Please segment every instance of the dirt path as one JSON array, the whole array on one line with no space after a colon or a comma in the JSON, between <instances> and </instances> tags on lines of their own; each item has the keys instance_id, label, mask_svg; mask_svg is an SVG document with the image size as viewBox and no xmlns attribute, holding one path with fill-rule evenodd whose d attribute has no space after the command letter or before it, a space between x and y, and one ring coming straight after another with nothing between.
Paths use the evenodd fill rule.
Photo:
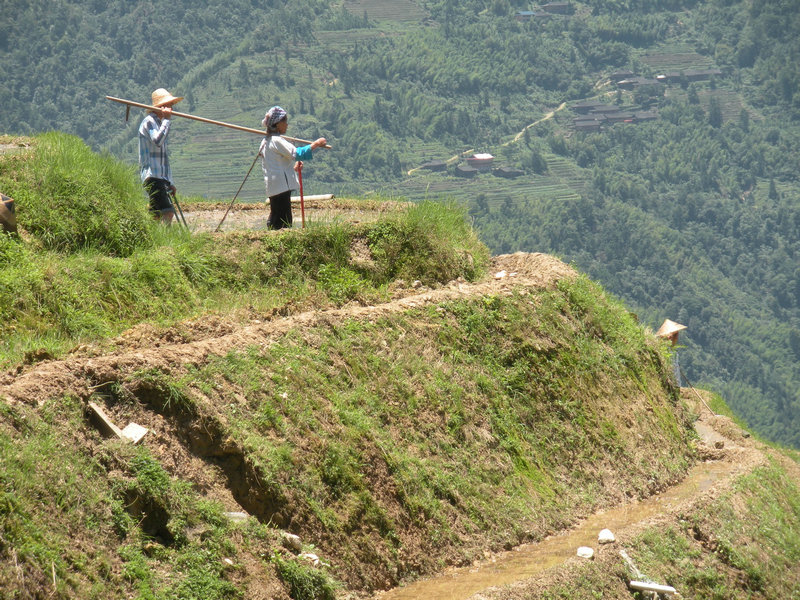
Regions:
<instances>
[{"instance_id":1,"label":"dirt path","mask_svg":"<svg viewBox=\"0 0 800 600\"><path fill-rule=\"evenodd\" d=\"M182 208L190 231L195 232L213 232L219 227L221 232L265 230L269 209L265 202L247 203L239 202L229 208L229 204L188 204ZM405 209L405 203L387 201L375 202L360 202L332 197L324 200L306 199L304 203L305 220L308 225L323 222L339 221L355 224L374 221L387 214ZM294 227L301 227L302 223L301 205L299 197L292 197L292 202Z\"/></svg>"},{"instance_id":2,"label":"dirt path","mask_svg":"<svg viewBox=\"0 0 800 600\"><path fill-rule=\"evenodd\" d=\"M512 140L511 140L500 145L503 147L518 142L523 136L525 131L541 123L553 118L557 112L563 110L566 106L566 102L564 102L555 109L536 121L527 125L519 132L515 136ZM474 152L474 149L470 149L451 157L445 161L449 165ZM407 172L409 176L413 174L424 167L420 166L412 169Z\"/></svg>"},{"instance_id":3,"label":"dirt path","mask_svg":"<svg viewBox=\"0 0 800 600\"><path fill-rule=\"evenodd\" d=\"M519 141L524 135L525 131L541 123L553 118L556 113L566 108L566 102L563 103L540 119L530 124L525 127L510 141L501 145L506 146Z\"/></svg>"},{"instance_id":4,"label":"dirt path","mask_svg":"<svg viewBox=\"0 0 800 600\"><path fill-rule=\"evenodd\" d=\"M767 461L765 447L746 434L727 417L712 415L697 398L697 393L685 387L682 391L683 399L701 415L695 425L698 436L698 451L701 461L691 469L684 480L661 493L641 501L618 506L589 516L580 525L535 544L526 544L507 552L491 555L467 568L452 568L436 577L377 594L373 600L414 600L422 597L428 600L511 600L536 597L543 593L551 582L568 575L570 568L580 564L581 559L576 558L577 547L589 546L599 554L618 555L627 540L632 539L639 531L680 514L690 514L694 508L705 505L728 489L737 476L749 472ZM611 529L617 540L613 545L601 546L597 543L598 533L605 528Z\"/></svg>"},{"instance_id":5,"label":"dirt path","mask_svg":"<svg viewBox=\"0 0 800 600\"><path fill-rule=\"evenodd\" d=\"M186 324L192 331L192 341L173 343L173 339L182 337L175 330L155 331L144 325L123 334L115 343L121 349L104 355L90 357L77 354L58 360L45 361L0 376L0 397L9 402L40 404L49 399L69 394L85 399L90 396L94 388L107 382L116 381L135 371L151 368L174 372L189 366L200 367L213 356L219 356L235 349L267 345L293 329L349 319L375 319L386 314L448 300L489 294L508 293L515 287L545 288L562 278L574 276L575 272L563 262L544 254L517 253L495 257L488 276L475 284L456 280L436 290L401 289L391 302L370 306L347 306L342 308L308 312L282 317L267 317L255 320L248 326L237 326L213 316Z\"/></svg>"}]
</instances>

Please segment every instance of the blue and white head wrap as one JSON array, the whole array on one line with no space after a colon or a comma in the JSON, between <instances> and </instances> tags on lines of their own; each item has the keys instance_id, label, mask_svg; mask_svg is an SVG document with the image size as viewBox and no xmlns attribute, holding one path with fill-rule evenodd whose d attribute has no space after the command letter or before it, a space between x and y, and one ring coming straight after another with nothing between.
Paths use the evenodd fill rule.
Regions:
<instances>
[{"instance_id":1,"label":"blue and white head wrap","mask_svg":"<svg viewBox=\"0 0 800 600\"><path fill-rule=\"evenodd\" d=\"M287 117L287 112L281 106L272 106L267 112L262 120L262 125L267 128L268 131L274 131L275 125Z\"/></svg>"}]
</instances>

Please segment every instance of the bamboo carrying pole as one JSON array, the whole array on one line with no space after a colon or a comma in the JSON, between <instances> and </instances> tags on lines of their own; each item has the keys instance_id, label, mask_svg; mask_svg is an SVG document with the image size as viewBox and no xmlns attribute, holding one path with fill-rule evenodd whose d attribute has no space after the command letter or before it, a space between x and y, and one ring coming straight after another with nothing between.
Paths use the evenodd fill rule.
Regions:
<instances>
[{"instance_id":1,"label":"bamboo carrying pole","mask_svg":"<svg viewBox=\"0 0 800 600\"><path fill-rule=\"evenodd\" d=\"M173 110L172 116L187 118L205 123L217 125L262 136L264 136L266 132L262 130L251 128L205 118L190 114L178 112ZM160 111L161 108L151 105L136 102L111 96L105 96L105 98L112 101L153 111ZM283 138L293 142L310 145L311 141L291 137L283 135ZM330 145L327 144L323 147L330 149Z\"/></svg>"}]
</instances>

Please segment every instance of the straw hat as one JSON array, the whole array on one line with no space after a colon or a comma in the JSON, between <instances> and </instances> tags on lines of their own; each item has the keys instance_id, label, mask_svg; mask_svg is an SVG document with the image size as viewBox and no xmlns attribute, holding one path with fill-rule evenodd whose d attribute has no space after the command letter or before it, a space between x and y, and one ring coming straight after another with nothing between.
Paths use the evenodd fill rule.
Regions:
<instances>
[{"instance_id":1,"label":"straw hat","mask_svg":"<svg viewBox=\"0 0 800 600\"><path fill-rule=\"evenodd\" d=\"M669 337L674 334L687 328L686 326L675 322L668 319L666 319L658 330L655 335L659 337L665 338Z\"/></svg>"},{"instance_id":2,"label":"straw hat","mask_svg":"<svg viewBox=\"0 0 800 600\"><path fill-rule=\"evenodd\" d=\"M159 88L152 92L152 105L158 107L171 106L182 100L184 97L173 97L165 88Z\"/></svg>"}]
</instances>

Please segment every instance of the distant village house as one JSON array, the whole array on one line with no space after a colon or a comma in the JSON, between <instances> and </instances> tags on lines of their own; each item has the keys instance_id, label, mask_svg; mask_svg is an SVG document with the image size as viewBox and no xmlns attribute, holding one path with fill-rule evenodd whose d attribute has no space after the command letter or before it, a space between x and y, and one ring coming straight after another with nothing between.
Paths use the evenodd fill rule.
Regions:
<instances>
[{"instance_id":1,"label":"distant village house","mask_svg":"<svg viewBox=\"0 0 800 600\"><path fill-rule=\"evenodd\" d=\"M515 178L523 175L524 173L522 170L510 167L499 167L492 171L493 175L500 177L509 178Z\"/></svg>"},{"instance_id":2,"label":"distant village house","mask_svg":"<svg viewBox=\"0 0 800 600\"><path fill-rule=\"evenodd\" d=\"M468 165L480 171L489 171L492 167L494 159L493 155L486 153L477 153L467 159Z\"/></svg>"},{"instance_id":3,"label":"distant village house","mask_svg":"<svg viewBox=\"0 0 800 600\"><path fill-rule=\"evenodd\" d=\"M460 177L466 178L470 178L475 177L478 173L478 169L468 166L458 165L455 170L455 176Z\"/></svg>"},{"instance_id":4,"label":"distant village house","mask_svg":"<svg viewBox=\"0 0 800 600\"><path fill-rule=\"evenodd\" d=\"M420 166L419 168L434 171L445 171L447 166L446 162L439 160L433 160Z\"/></svg>"},{"instance_id":5,"label":"distant village house","mask_svg":"<svg viewBox=\"0 0 800 600\"><path fill-rule=\"evenodd\" d=\"M545 12L553 14L561 14L565 15L572 14L572 6L570 2L549 2L549 3L542 5L541 8Z\"/></svg>"}]
</instances>

